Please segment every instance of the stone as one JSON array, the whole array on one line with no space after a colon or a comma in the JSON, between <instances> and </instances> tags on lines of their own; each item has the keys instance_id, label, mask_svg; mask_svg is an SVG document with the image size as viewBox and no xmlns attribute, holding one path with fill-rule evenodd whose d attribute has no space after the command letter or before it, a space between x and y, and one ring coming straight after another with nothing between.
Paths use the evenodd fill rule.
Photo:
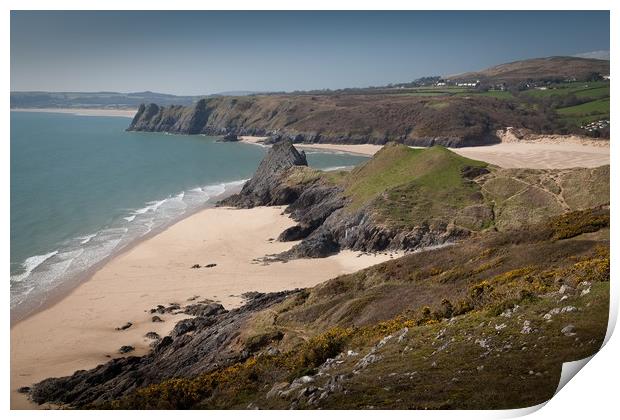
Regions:
<instances>
[{"instance_id":1,"label":"stone","mask_svg":"<svg viewBox=\"0 0 620 420\"><path fill-rule=\"evenodd\" d=\"M210 317L216 315L222 314L226 311L222 305L218 303L211 302L209 303L199 303L186 306L183 311L186 314L195 316L200 317Z\"/></svg>"},{"instance_id":2,"label":"stone","mask_svg":"<svg viewBox=\"0 0 620 420\"><path fill-rule=\"evenodd\" d=\"M120 347L118 352L121 354L125 354L134 351L135 349L133 346L129 345L125 345Z\"/></svg>"},{"instance_id":3,"label":"stone","mask_svg":"<svg viewBox=\"0 0 620 420\"><path fill-rule=\"evenodd\" d=\"M153 316L151 319L152 322L165 322L158 316Z\"/></svg>"},{"instance_id":4,"label":"stone","mask_svg":"<svg viewBox=\"0 0 620 420\"><path fill-rule=\"evenodd\" d=\"M399 343L403 341L406 337L409 331L410 330L406 327L401 330L400 331L397 340Z\"/></svg>"},{"instance_id":5,"label":"stone","mask_svg":"<svg viewBox=\"0 0 620 420\"><path fill-rule=\"evenodd\" d=\"M160 337L158 333L151 331L146 333L145 338L154 340L158 340Z\"/></svg>"},{"instance_id":6,"label":"stone","mask_svg":"<svg viewBox=\"0 0 620 420\"><path fill-rule=\"evenodd\" d=\"M530 334L532 331L530 321L526 320L527 321L524 321L521 331L521 334Z\"/></svg>"},{"instance_id":7,"label":"stone","mask_svg":"<svg viewBox=\"0 0 620 420\"><path fill-rule=\"evenodd\" d=\"M222 137L222 141L227 142L235 142L239 141L239 140L238 136L234 133L233 132L229 132Z\"/></svg>"},{"instance_id":8,"label":"stone","mask_svg":"<svg viewBox=\"0 0 620 420\"><path fill-rule=\"evenodd\" d=\"M129 328L133 325L131 322L127 322L127 323L120 327L117 327L116 330L119 331L125 330Z\"/></svg>"},{"instance_id":9,"label":"stone","mask_svg":"<svg viewBox=\"0 0 620 420\"><path fill-rule=\"evenodd\" d=\"M239 193L222 200L219 204L223 205L248 208L260 205L278 205L289 204L297 198L298 194L281 186L280 179L284 172L294 166L307 166L307 161L304 151L300 152L295 148L290 140L286 139L272 145L269 151L265 157L261 162L253 177L248 181L244 185Z\"/></svg>"},{"instance_id":10,"label":"stone","mask_svg":"<svg viewBox=\"0 0 620 420\"><path fill-rule=\"evenodd\" d=\"M566 325L563 329L562 327L561 333L565 335L566 336L572 336L576 335L575 330L575 326L571 324L568 325Z\"/></svg>"}]
</instances>

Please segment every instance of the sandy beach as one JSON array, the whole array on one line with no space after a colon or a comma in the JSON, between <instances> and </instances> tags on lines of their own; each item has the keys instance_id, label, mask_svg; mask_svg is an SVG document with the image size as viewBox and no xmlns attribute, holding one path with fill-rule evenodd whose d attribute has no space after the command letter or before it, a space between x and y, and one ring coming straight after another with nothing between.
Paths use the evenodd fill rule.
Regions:
<instances>
[{"instance_id":1,"label":"sandy beach","mask_svg":"<svg viewBox=\"0 0 620 420\"><path fill-rule=\"evenodd\" d=\"M131 355L146 354L152 341L144 337L150 330L165 336L184 315L162 314L163 323L152 323L150 309L160 305L178 304L182 305L208 298L231 308L243 304L242 293L252 291L266 292L312 286L339 275L352 272L392 258L389 254L365 255L347 250L325 259L306 259L266 264L259 260L263 256L284 251L294 244L275 241L280 232L295 223L283 213L283 207L261 207L252 209L209 208L190 216L114 258L54 305L15 324L11 329L11 408L36 408L17 389L49 377L69 375L80 369L89 369L120 355L118 351L121 346L130 345L136 349ZM535 142L505 142L498 145L452 149L457 153L504 167L561 168L582 166L593 167L609 163L609 148L590 145ZM382 147L377 145L308 144L299 146L304 149L330 150L371 156ZM265 138L245 137L242 141L258 144ZM125 330L116 330L130 321L131 327ZM201 264L202 268L192 269L193 264ZM208 264L217 264L210 268L203 268Z\"/></svg>"},{"instance_id":2,"label":"sandy beach","mask_svg":"<svg viewBox=\"0 0 620 420\"><path fill-rule=\"evenodd\" d=\"M120 355L117 350L125 344L137 348L131 355L146 354L151 341L143 336L151 330L165 336L184 315L160 315L164 323L152 323L150 310L160 304L178 303L183 306L194 300L209 299L220 302L229 309L244 302L240 294L250 291L265 292L312 286L341 274L353 272L391 258L388 254L364 255L349 250L328 258L295 260L287 263L275 262L267 265L254 259L286 250L294 244L274 241L280 232L295 223L282 213L284 207L261 207L252 209L209 208L192 215L113 259L58 303L19 322L11 330L11 408L36 408L17 389L48 377L69 375L79 369L88 369ZM193 264L218 264L211 268L191 269ZM128 322L134 325L123 331L115 330Z\"/></svg>"},{"instance_id":3,"label":"sandy beach","mask_svg":"<svg viewBox=\"0 0 620 420\"><path fill-rule=\"evenodd\" d=\"M137 111L137 109L102 109L80 108L15 108L10 111L25 112L34 112L57 113L61 113L85 116L105 116L122 117L133 118Z\"/></svg>"},{"instance_id":4,"label":"sandy beach","mask_svg":"<svg viewBox=\"0 0 620 420\"><path fill-rule=\"evenodd\" d=\"M495 145L457 148L449 149L468 158L484 161L501 167L508 168L555 169L578 167L597 167L610 163L610 153L609 142L603 142L601 146L591 142L579 142L574 138L568 139L565 143L558 140L557 136L537 136L537 141L506 141ZM382 145L363 144L357 145L317 143L313 144L294 144L297 148L305 150L329 150L371 156L381 149ZM252 144L260 144L266 137L247 137L242 137L242 141Z\"/></svg>"},{"instance_id":5,"label":"sandy beach","mask_svg":"<svg viewBox=\"0 0 620 420\"><path fill-rule=\"evenodd\" d=\"M542 143L524 142L522 143L502 143L490 146L470 147L451 149L455 152L472 159L481 160L505 168L558 169L580 167L595 167L610 164L610 151L609 147L574 144L564 144Z\"/></svg>"}]
</instances>

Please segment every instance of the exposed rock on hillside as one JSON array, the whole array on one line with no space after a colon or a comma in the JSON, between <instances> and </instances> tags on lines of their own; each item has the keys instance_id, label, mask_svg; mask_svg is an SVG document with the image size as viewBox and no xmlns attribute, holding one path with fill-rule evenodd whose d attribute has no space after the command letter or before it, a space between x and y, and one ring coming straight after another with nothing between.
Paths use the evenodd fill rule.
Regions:
<instances>
[{"instance_id":1,"label":"exposed rock on hillside","mask_svg":"<svg viewBox=\"0 0 620 420\"><path fill-rule=\"evenodd\" d=\"M70 377L48 379L39 383L31 389L31 397L33 401L40 403L52 401L79 406L111 400L125 395L138 387L156 383L168 378L192 377L211 370L217 367L245 359L248 355L239 351L239 341L238 332L251 315L281 301L297 291L291 291L268 294L257 294L243 307L229 311L217 304L206 304L199 310L198 305L193 305L187 311L199 316L178 322L171 334L154 343L152 351L145 357L130 357L115 359L90 371L79 371Z\"/></svg>"},{"instance_id":2,"label":"exposed rock on hillside","mask_svg":"<svg viewBox=\"0 0 620 420\"><path fill-rule=\"evenodd\" d=\"M444 97L440 98L394 95L270 95L245 97L223 97L204 99L191 106L160 106L153 104L141 106L129 127L128 131L153 131L189 134L224 135L236 136L251 135L271 137L271 143L287 138L295 143L342 143L357 144L362 143L383 144L392 141L409 145L422 146L442 145L448 147L474 146L498 142L495 131L507 126L524 127L537 131L547 131L555 126L548 115L490 97Z\"/></svg>"},{"instance_id":3,"label":"exposed rock on hillside","mask_svg":"<svg viewBox=\"0 0 620 420\"><path fill-rule=\"evenodd\" d=\"M302 241L276 258L324 257L344 249L372 252L387 250L411 250L451 243L486 229L505 231L541 221L548 217L570 211L602 206L609 203L609 166L591 169L551 170L536 170L488 168L485 163L464 158L444 148L417 150L394 144L385 147L370 160L349 173L326 174L294 163L299 161L289 140L278 144L261 164L256 174L244 187L241 193L224 200L222 204L243 207L279 204L289 204L286 210L298 224L282 232L278 239L282 241Z\"/></svg>"},{"instance_id":4,"label":"exposed rock on hillside","mask_svg":"<svg viewBox=\"0 0 620 420\"><path fill-rule=\"evenodd\" d=\"M273 145L265 157L261 162L255 174L249 181L245 183L240 193L223 200L220 204L241 207L250 207L262 205L277 205L288 204L294 201L297 197L297 191L285 187L281 183L284 173L289 169L295 166L307 166L307 160L304 152L299 152L295 149L290 141L283 141Z\"/></svg>"},{"instance_id":5,"label":"exposed rock on hillside","mask_svg":"<svg viewBox=\"0 0 620 420\"><path fill-rule=\"evenodd\" d=\"M69 377L48 379L27 389L34 401L65 404L77 408L182 409L195 408L476 408L517 408L539 404L554 395L563 362L591 356L602 344L607 325L609 290L609 212L601 208L546 219L543 223L508 233L487 231L480 240L464 242L459 246L423 251L337 278L306 290L254 296L246 306L228 312L211 303L203 316L179 322L172 333L156 343L147 356L116 359L89 371L79 371Z\"/></svg>"}]
</instances>

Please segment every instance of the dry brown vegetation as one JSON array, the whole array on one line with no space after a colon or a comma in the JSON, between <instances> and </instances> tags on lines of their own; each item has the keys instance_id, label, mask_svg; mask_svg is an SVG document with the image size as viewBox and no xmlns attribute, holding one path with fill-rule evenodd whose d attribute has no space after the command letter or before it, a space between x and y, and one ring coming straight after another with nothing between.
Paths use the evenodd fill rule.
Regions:
<instances>
[{"instance_id":1,"label":"dry brown vegetation","mask_svg":"<svg viewBox=\"0 0 620 420\"><path fill-rule=\"evenodd\" d=\"M557 385L562 362L587 357L599 348L606 330L608 308L609 252L606 210L593 210L553 219L524 233L495 233L475 242L414 254L326 282L257 314L239 338L256 351L246 360L191 379L173 379L141 389L125 399L104 405L109 408L370 408L518 408L539 403L551 397ZM579 219L568 239L557 240L565 235L565 218ZM261 339L247 333L251 331L264 331Z\"/></svg>"}]
</instances>

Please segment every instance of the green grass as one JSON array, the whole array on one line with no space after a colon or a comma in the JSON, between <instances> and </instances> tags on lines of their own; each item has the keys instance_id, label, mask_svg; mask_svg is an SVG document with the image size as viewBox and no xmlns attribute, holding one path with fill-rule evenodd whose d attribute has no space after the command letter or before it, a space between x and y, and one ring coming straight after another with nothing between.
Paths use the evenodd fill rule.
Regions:
<instances>
[{"instance_id":1,"label":"green grass","mask_svg":"<svg viewBox=\"0 0 620 420\"><path fill-rule=\"evenodd\" d=\"M426 149L414 149L401 145L388 145L376 154L374 158L352 171L345 184L345 195L351 200L348 209L352 211L358 210L368 204L375 210L383 221L395 225L408 225L412 223L431 222L435 220L445 221L455 216L455 212L469 205L477 203L483 198L477 194L479 187L463 178L460 171L466 166L485 167L486 163L465 158L443 147L437 146Z\"/></svg>"},{"instance_id":2,"label":"green grass","mask_svg":"<svg viewBox=\"0 0 620 420\"><path fill-rule=\"evenodd\" d=\"M489 91L485 92L482 92L477 95L484 96L494 97L500 99L512 99L515 97L514 96L511 92L507 91Z\"/></svg>"},{"instance_id":3,"label":"green grass","mask_svg":"<svg viewBox=\"0 0 620 420\"><path fill-rule=\"evenodd\" d=\"M451 94L444 92L442 92L441 92L419 91L421 92L413 92L397 93L393 95L400 96L409 96L424 97L443 96L447 96Z\"/></svg>"},{"instance_id":4,"label":"green grass","mask_svg":"<svg viewBox=\"0 0 620 420\"><path fill-rule=\"evenodd\" d=\"M610 94L610 89L609 85L604 87L601 87L586 89L576 92L575 93L576 96L582 98L594 98L598 99L603 98L609 98Z\"/></svg>"},{"instance_id":5,"label":"green grass","mask_svg":"<svg viewBox=\"0 0 620 420\"><path fill-rule=\"evenodd\" d=\"M560 108L556 111L562 115L574 116L578 116L596 114L609 114L610 98L603 98L578 105L564 108Z\"/></svg>"},{"instance_id":6,"label":"green grass","mask_svg":"<svg viewBox=\"0 0 620 420\"><path fill-rule=\"evenodd\" d=\"M578 97L598 98L609 97L609 82L580 82L578 83L568 83L552 85L547 90L532 89L528 90L523 93L532 97L539 98L546 98L556 96L565 96L573 94Z\"/></svg>"},{"instance_id":7,"label":"green grass","mask_svg":"<svg viewBox=\"0 0 620 420\"><path fill-rule=\"evenodd\" d=\"M557 113L573 124L580 125L586 123L603 119L608 119L610 114L610 98L602 98L579 105L557 109Z\"/></svg>"},{"instance_id":8,"label":"green grass","mask_svg":"<svg viewBox=\"0 0 620 420\"><path fill-rule=\"evenodd\" d=\"M433 109L440 110L445 108L449 106L450 104L450 102L446 101L434 101L426 103L426 106L431 108Z\"/></svg>"},{"instance_id":9,"label":"green grass","mask_svg":"<svg viewBox=\"0 0 620 420\"><path fill-rule=\"evenodd\" d=\"M403 89L402 92L396 91L392 94L400 96L449 96L473 93L477 92L466 87L448 86L444 86L442 87L427 87L411 88Z\"/></svg>"},{"instance_id":10,"label":"green grass","mask_svg":"<svg viewBox=\"0 0 620 420\"><path fill-rule=\"evenodd\" d=\"M473 91L460 93L455 96L478 96L491 97L499 99L514 99L515 97L511 92L507 91L493 90L487 91Z\"/></svg>"}]
</instances>

